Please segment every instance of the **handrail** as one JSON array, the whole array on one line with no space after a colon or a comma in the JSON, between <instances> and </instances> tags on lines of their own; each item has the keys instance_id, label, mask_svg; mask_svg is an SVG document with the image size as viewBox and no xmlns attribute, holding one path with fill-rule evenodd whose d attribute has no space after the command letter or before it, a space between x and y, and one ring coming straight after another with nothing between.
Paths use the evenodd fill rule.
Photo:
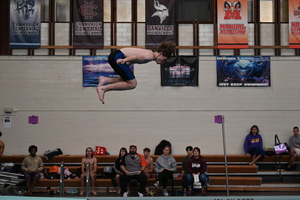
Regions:
<instances>
[{"instance_id":1,"label":"handrail","mask_svg":"<svg viewBox=\"0 0 300 200\"><path fill-rule=\"evenodd\" d=\"M86 167L86 196L88 197L90 194L90 164L91 163L87 162Z\"/></svg>"},{"instance_id":2,"label":"handrail","mask_svg":"<svg viewBox=\"0 0 300 200\"><path fill-rule=\"evenodd\" d=\"M62 160L60 170L60 196L63 197L64 197L64 163Z\"/></svg>"}]
</instances>

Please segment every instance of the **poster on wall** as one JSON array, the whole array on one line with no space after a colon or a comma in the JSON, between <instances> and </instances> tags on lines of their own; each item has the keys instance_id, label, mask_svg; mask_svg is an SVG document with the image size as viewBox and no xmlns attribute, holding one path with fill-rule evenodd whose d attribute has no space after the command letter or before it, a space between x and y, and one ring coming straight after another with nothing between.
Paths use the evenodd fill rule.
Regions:
<instances>
[{"instance_id":1,"label":"poster on wall","mask_svg":"<svg viewBox=\"0 0 300 200\"><path fill-rule=\"evenodd\" d=\"M271 87L270 72L270 57L268 56L254 57L256 56L217 56L216 60L217 74L217 86L222 87Z\"/></svg>"},{"instance_id":2,"label":"poster on wall","mask_svg":"<svg viewBox=\"0 0 300 200\"><path fill-rule=\"evenodd\" d=\"M112 78L119 78L120 76L114 72L113 68L112 68L108 62L108 56L83 56L82 59L83 79L83 87L97 87L99 82L99 77L102 76ZM130 68L133 72L134 65L131 65Z\"/></svg>"},{"instance_id":3,"label":"poster on wall","mask_svg":"<svg viewBox=\"0 0 300 200\"><path fill-rule=\"evenodd\" d=\"M88 48L103 49L104 45L103 36L103 0L92 1L84 0L75 0L73 8L74 12L73 13L73 44L74 48Z\"/></svg>"},{"instance_id":4,"label":"poster on wall","mask_svg":"<svg viewBox=\"0 0 300 200\"><path fill-rule=\"evenodd\" d=\"M247 28L248 22L248 0L231 1L223 0L218 0L217 3L218 27L218 49L237 49L248 48L248 32Z\"/></svg>"},{"instance_id":5,"label":"poster on wall","mask_svg":"<svg viewBox=\"0 0 300 200\"><path fill-rule=\"evenodd\" d=\"M162 64L161 65L161 86L198 86L198 78L199 60L198 56L172 56L171 58L167 60Z\"/></svg>"},{"instance_id":6,"label":"poster on wall","mask_svg":"<svg viewBox=\"0 0 300 200\"><path fill-rule=\"evenodd\" d=\"M148 49L155 49L163 42L171 41L175 42L176 37L175 32L175 0L147 0L146 3L146 42L145 47Z\"/></svg>"},{"instance_id":7,"label":"poster on wall","mask_svg":"<svg viewBox=\"0 0 300 200\"><path fill-rule=\"evenodd\" d=\"M10 0L10 49L19 48L40 48L41 44L40 33L41 28L40 17L40 0L26 0L28 1L20 0Z\"/></svg>"},{"instance_id":8,"label":"poster on wall","mask_svg":"<svg viewBox=\"0 0 300 200\"><path fill-rule=\"evenodd\" d=\"M290 0L289 3L289 47L292 48L300 48L300 4L299 0Z\"/></svg>"}]
</instances>

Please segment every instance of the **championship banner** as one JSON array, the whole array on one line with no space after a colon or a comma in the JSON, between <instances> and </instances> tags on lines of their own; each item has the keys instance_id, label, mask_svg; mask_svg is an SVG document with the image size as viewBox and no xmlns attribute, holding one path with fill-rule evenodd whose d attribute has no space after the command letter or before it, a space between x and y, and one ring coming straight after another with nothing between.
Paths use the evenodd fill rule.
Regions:
<instances>
[{"instance_id":1,"label":"championship banner","mask_svg":"<svg viewBox=\"0 0 300 200\"><path fill-rule=\"evenodd\" d=\"M289 0L289 39L289 47L292 48L300 48L300 1L298 0Z\"/></svg>"},{"instance_id":2,"label":"championship banner","mask_svg":"<svg viewBox=\"0 0 300 200\"><path fill-rule=\"evenodd\" d=\"M248 4L247 0L241 0L237 1L231 0L232 1L222 0L218 0L217 4L218 24L218 49L237 49L248 48L248 32L247 28L248 20Z\"/></svg>"},{"instance_id":3,"label":"championship banner","mask_svg":"<svg viewBox=\"0 0 300 200\"><path fill-rule=\"evenodd\" d=\"M101 49L104 47L103 32L103 0L76 0L74 1L73 26L73 44L74 48L90 48Z\"/></svg>"},{"instance_id":4,"label":"championship banner","mask_svg":"<svg viewBox=\"0 0 300 200\"><path fill-rule=\"evenodd\" d=\"M162 42L173 41L175 44L175 0L147 0L146 3L146 42L145 47L148 49L156 49Z\"/></svg>"},{"instance_id":5,"label":"championship banner","mask_svg":"<svg viewBox=\"0 0 300 200\"><path fill-rule=\"evenodd\" d=\"M198 78L199 60L198 56L172 56L171 58L166 60L162 65L161 63L161 86L198 86Z\"/></svg>"},{"instance_id":6,"label":"championship banner","mask_svg":"<svg viewBox=\"0 0 300 200\"><path fill-rule=\"evenodd\" d=\"M102 76L112 78L119 78L120 76L114 72L113 68L112 68L108 62L108 56L83 56L82 59L83 79L83 87L97 87L99 82L99 76ZM134 65L131 65L130 68L133 72Z\"/></svg>"},{"instance_id":7,"label":"championship banner","mask_svg":"<svg viewBox=\"0 0 300 200\"><path fill-rule=\"evenodd\" d=\"M216 60L217 72L217 86L222 87L267 87L271 86L270 73L270 56L264 56L259 57L247 56L246 57L240 56L217 56Z\"/></svg>"},{"instance_id":8,"label":"championship banner","mask_svg":"<svg viewBox=\"0 0 300 200\"><path fill-rule=\"evenodd\" d=\"M41 28L40 17L40 0L10 0L10 49L21 48L40 48L41 44L40 33Z\"/></svg>"}]
</instances>

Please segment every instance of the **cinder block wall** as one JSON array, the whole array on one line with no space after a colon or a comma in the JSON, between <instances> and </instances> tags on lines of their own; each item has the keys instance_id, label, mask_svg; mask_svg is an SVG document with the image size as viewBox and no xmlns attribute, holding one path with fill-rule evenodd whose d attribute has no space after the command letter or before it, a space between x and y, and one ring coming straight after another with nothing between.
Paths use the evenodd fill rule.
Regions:
<instances>
[{"instance_id":1,"label":"cinder block wall","mask_svg":"<svg viewBox=\"0 0 300 200\"><path fill-rule=\"evenodd\" d=\"M263 137L264 145L269 147L274 145L274 134L278 134L283 142L288 140L292 133L293 126L299 125L299 97L300 93L299 84L299 58L293 56L294 50L285 49L281 52L286 57L274 57L274 50L262 50L262 55L271 55L271 76L272 86L267 88L220 88L216 86L216 63L212 50L204 49L200 50L199 65L199 87L160 87L160 68L154 62L135 66L135 73L138 83L138 88L130 91L118 91L108 92L105 97L107 103L103 106L98 99L95 88L82 88L82 68L81 55L89 55L89 50L76 50L76 56L70 57L67 50L56 50L56 56L47 56L48 51L44 49L35 50L35 56L26 56L27 50L13 50L13 56L0 56L0 111L7 107L12 107L18 111L11 116L12 122L12 128L0 127L3 135L0 139L6 143L4 155L21 154L27 154L28 145L34 144L39 147L39 154L43 154L46 150L60 147L65 154L84 154L85 148L89 146L94 147L98 145L105 146L111 154L118 154L119 147L127 147L132 143L136 143L140 153L144 147L149 147L153 154L156 145L163 139L169 140L173 145L173 154L184 154L186 145L199 146L204 154L223 154L222 126L214 123L214 115L224 115L227 150L228 154L243 154L243 145L244 139L253 124L257 124ZM117 25L118 45L131 45L131 23L123 23ZM213 45L213 27L207 23L199 26L200 45ZM179 28L179 45L192 45L192 25L182 24ZM56 29L56 45L68 45L68 24L57 24ZM262 45L273 45L273 25L262 24ZM143 46L145 42L145 27L144 23L138 23L138 45ZM106 23L104 27L104 44L110 46L110 25ZM42 45L48 45L48 28L45 23L42 27ZM282 25L282 44L287 46L288 40L287 36L288 30L287 25ZM39 124L33 125L28 123L28 118L31 114L39 117ZM253 25L249 24L249 45L253 45ZM193 50L179 50L179 55L192 55ZM221 55L232 55L234 50L220 50ZM241 50L241 55L253 55L253 50ZM108 55L110 50L97 50L97 55ZM139 5L143 7L145 1L139 1ZM110 7L109 1L105 1L105 6ZM108 9L105 9L105 16L109 16ZM2 113L1 117L2 121L6 115ZM138 18L144 15L141 11Z\"/></svg>"},{"instance_id":2,"label":"cinder block wall","mask_svg":"<svg viewBox=\"0 0 300 200\"><path fill-rule=\"evenodd\" d=\"M27 154L28 145L34 144L38 146L40 155L46 150L60 147L65 154L83 154L86 147L100 145L105 146L111 154L117 154L120 147L127 147L132 143L137 143L140 153L144 147L149 147L153 151L160 140L165 139L170 140L174 147L174 154L184 154L186 145L199 146L204 154L222 154L222 126L214 123L214 115L224 115L227 150L228 154L238 154L243 153L243 143L251 125L257 124L263 137L265 146L274 146L274 134L279 134L282 141L288 141L288 137L292 135L292 127L299 124L299 96L300 72L298 68L299 58L293 57L271 57L271 72L272 86L267 88L220 88L216 86L216 70L215 57L209 56L201 56L199 64L199 87L160 87L160 67L153 62L143 65L136 65L135 69L138 85L136 89L129 91L113 91L105 94L106 104L101 105L94 87L82 88L82 74L81 57L58 56L54 57L42 56L1 56L0 61L0 108L11 107L18 111L12 117L12 128L0 128L3 134L2 139L6 144L5 154ZM39 117L39 123L35 125L28 124L28 118L31 114ZM6 116L3 112L1 120Z\"/></svg>"}]
</instances>

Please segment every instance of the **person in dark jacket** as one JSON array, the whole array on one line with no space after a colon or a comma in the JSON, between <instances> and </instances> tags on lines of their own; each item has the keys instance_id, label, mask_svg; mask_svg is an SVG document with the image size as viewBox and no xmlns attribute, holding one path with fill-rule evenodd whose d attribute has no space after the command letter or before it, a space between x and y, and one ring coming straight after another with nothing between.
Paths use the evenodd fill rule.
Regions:
<instances>
[{"instance_id":1,"label":"person in dark jacket","mask_svg":"<svg viewBox=\"0 0 300 200\"><path fill-rule=\"evenodd\" d=\"M186 180L187 172L186 166L187 162L187 161L193 154L193 147L191 146L187 146L186 149L187 156L183 158L182 163L182 185L184 190L186 190L187 186Z\"/></svg>"},{"instance_id":2,"label":"person in dark jacket","mask_svg":"<svg viewBox=\"0 0 300 200\"><path fill-rule=\"evenodd\" d=\"M127 149L124 147L122 147L119 152L119 156L116 159L114 163L114 170L116 173L116 177L115 177L118 188L118 190L117 194L120 194L121 192L120 177L122 173L121 169L120 168L120 164L122 161L123 157L127 155Z\"/></svg>"}]
</instances>

